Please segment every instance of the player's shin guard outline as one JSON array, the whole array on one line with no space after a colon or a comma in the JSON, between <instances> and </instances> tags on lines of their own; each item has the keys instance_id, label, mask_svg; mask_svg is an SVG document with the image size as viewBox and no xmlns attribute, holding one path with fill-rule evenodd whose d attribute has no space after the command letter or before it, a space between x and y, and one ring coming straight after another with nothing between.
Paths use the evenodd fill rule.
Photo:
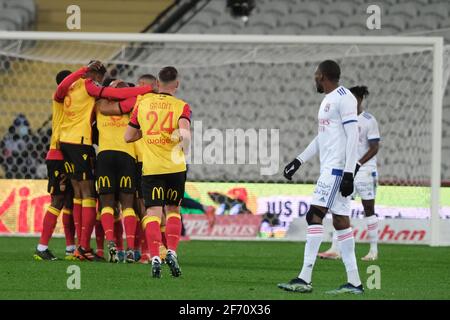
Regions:
<instances>
[{"instance_id":1,"label":"player's shin guard outline","mask_svg":"<svg viewBox=\"0 0 450 320\"><path fill-rule=\"evenodd\" d=\"M176 212L172 212L167 214L166 223L166 235L167 249L174 251L176 251L181 235L181 231L182 227L181 222L181 217L180 213Z\"/></svg>"},{"instance_id":2,"label":"player's shin guard outline","mask_svg":"<svg viewBox=\"0 0 450 320\"><path fill-rule=\"evenodd\" d=\"M100 217L102 225L105 235L107 241L114 241L114 209L111 207L103 207L101 211Z\"/></svg>"},{"instance_id":3,"label":"player's shin guard outline","mask_svg":"<svg viewBox=\"0 0 450 320\"><path fill-rule=\"evenodd\" d=\"M73 201L73 214L74 222L78 245L80 244L82 231L82 200L78 198L74 198Z\"/></svg>"},{"instance_id":4,"label":"player's shin guard outline","mask_svg":"<svg viewBox=\"0 0 450 320\"><path fill-rule=\"evenodd\" d=\"M90 250L90 239L95 226L96 218L97 214L96 209L96 200L93 198L87 198L82 200L82 229L80 245L86 250Z\"/></svg>"},{"instance_id":5,"label":"player's shin guard outline","mask_svg":"<svg viewBox=\"0 0 450 320\"><path fill-rule=\"evenodd\" d=\"M60 210L51 206L49 206L43 220L43 227L40 239L39 244L47 246L50 239L51 238L57 223L57 219L59 215L61 212Z\"/></svg>"},{"instance_id":6,"label":"player's shin guard outline","mask_svg":"<svg viewBox=\"0 0 450 320\"><path fill-rule=\"evenodd\" d=\"M66 241L66 245L67 247L75 245L75 230L74 219L73 214L71 209L67 208L63 208L61 212L62 212L63 216L62 217L65 236Z\"/></svg>"},{"instance_id":7,"label":"player's shin guard outline","mask_svg":"<svg viewBox=\"0 0 450 320\"><path fill-rule=\"evenodd\" d=\"M127 208L123 210L123 215L125 230L127 244L127 248L130 249L134 249L135 247L135 239L136 229L138 225L137 217L133 208Z\"/></svg>"},{"instance_id":8,"label":"player's shin guard outline","mask_svg":"<svg viewBox=\"0 0 450 320\"><path fill-rule=\"evenodd\" d=\"M144 230L147 241L148 247L150 252L151 258L155 257L159 257L160 254L159 250L161 242L161 233L160 228L161 218L154 216L150 216L148 215L142 219L142 226Z\"/></svg>"}]
</instances>

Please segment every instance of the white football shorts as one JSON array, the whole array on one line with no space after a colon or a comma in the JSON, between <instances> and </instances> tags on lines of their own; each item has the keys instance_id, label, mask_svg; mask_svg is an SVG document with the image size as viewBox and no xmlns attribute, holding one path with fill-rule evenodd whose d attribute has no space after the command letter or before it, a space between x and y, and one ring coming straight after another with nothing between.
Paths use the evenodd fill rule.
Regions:
<instances>
[{"instance_id":1,"label":"white football shorts","mask_svg":"<svg viewBox=\"0 0 450 320\"><path fill-rule=\"evenodd\" d=\"M313 194L313 198L311 204L319 206L328 208L330 213L338 215L349 216L351 215L351 196L343 197L339 190L340 184L342 180L343 170L339 169L333 169L331 170L323 170L318 180Z\"/></svg>"},{"instance_id":2,"label":"white football shorts","mask_svg":"<svg viewBox=\"0 0 450 320\"><path fill-rule=\"evenodd\" d=\"M372 171L360 171L355 175L354 185L355 191L353 196L359 195L362 200L371 200L375 199L376 195L377 181L377 175L376 171L370 172Z\"/></svg>"}]
</instances>

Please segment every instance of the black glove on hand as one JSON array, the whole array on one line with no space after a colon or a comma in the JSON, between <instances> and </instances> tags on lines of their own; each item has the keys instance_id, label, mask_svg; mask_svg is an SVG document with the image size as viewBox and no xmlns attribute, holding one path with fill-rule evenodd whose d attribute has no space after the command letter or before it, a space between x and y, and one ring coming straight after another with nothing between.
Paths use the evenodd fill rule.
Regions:
<instances>
[{"instance_id":1,"label":"black glove on hand","mask_svg":"<svg viewBox=\"0 0 450 320\"><path fill-rule=\"evenodd\" d=\"M351 195L353 193L354 189L354 182L353 173L349 172L344 172L342 180L340 185L340 189L339 189L342 195L342 196L346 197Z\"/></svg>"},{"instance_id":2,"label":"black glove on hand","mask_svg":"<svg viewBox=\"0 0 450 320\"><path fill-rule=\"evenodd\" d=\"M292 177L297 170L298 170L301 165L301 162L296 158L286 166L283 173L285 178L289 180L292 180Z\"/></svg>"},{"instance_id":3,"label":"black glove on hand","mask_svg":"<svg viewBox=\"0 0 450 320\"><path fill-rule=\"evenodd\" d=\"M356 165L356 166L354 174L354 178L355 177L361 166L358 162Z\"/></svg>"}]
</instances>

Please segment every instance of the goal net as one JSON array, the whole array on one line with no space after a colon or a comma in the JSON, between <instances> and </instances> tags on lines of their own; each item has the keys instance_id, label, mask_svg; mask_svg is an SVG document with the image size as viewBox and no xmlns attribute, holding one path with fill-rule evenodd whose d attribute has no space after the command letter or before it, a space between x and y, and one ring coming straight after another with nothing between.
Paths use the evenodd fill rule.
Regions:
<instances>
[{"instance_id":1,"label":"goal net","mask_svg":"<svg viewBox=\"0 0 450 320\"><path fill-rule=\"evenodd\" d=\"M342 71L341 84L347 87L366 85L370 93L363 107L378 119L382 139L380 152L377 156L380 185L405 186L382 194L386 203L398 202L406 205L419 202L428 206L425 217L429 215L431 175L433 165L441 166L441 181L450 181L450 164L433 158L436 135L433 131L433 87L436 79L432 76L435 59L433 43L425 38L412 38L396 42L380 37L372 43L367 37L339 42L334 38L317 37L320 41L307 37L300 41L300 37L207 37L168 35L164 38L158 35L140 35L136 38L121 36L116 39L110 34L104 38L68 39L50 40L0 39L0 108L2 115L0 122L0 133L2 153L0 158L1 174L4 178L45 178L45 154L49 144L51 111L50 100L55 88L55 74L62 69L74 70L92 59L102 60L108 67L109 76L133 82L142 74L156 74L162 66L171 65L176 66L181 75L178 96L190 104L193 111L193 140L188 177L189 181L285 183L282 173L283 166L293 159L311 140L317 133L317 113L322 96L315 91L313 74L318 63L325 59L334 59L339 62ZM442 76L438 83L445 93L443 110L442 149L444 156L450 151L450 102L447 83L450 67L450 48L444 48ZM319 159L313 159L303 166L295 177L296 183L313 183L319 175ZM277 190L277 183L266 187Z\"/></svg>"}]
</instances>

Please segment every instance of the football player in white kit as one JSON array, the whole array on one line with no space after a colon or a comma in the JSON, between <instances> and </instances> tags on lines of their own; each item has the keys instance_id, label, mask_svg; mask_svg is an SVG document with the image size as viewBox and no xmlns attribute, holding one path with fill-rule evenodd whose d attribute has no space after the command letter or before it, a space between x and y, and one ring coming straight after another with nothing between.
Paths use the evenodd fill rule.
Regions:
<instances>
[{"instance_id":1,"label":"football player in white kit","mask_svg":"<svg viewBox=\"0 0 450 320\"><path fill-rule=\"evenodd\" d=\"M320 63L315 73L316 88L319 93L325 93L318 114L318 134L302 153L286 166L284 170L284 175L289 181L302 164L318 153L320 157L320 175L315 188L311 205L306 215L306 220L308 224L304 254L303 266L299 275L287 283L281 283L277 286L283 290L305 293L312 292L313 288L311 283L312 273L324 232L322 220L329 211L332 215L334 227L337 233L340 250L347 274L347 283L334 290L326 292L332 294L340 294L345 293L362 294L364 290L359 276L355 254L355 244L349 217L351 213L350 204L354 186L353 176L356 168L358 136L357 100L349 90L339 85L340 73L340 67L335 61L327 60Z\"/></svg>"},{"instance_id":2,"label":"football player in white kit","mask_svg":"<svg viewBox=\"0 0 450 320\"><path fill-rule=\"evenodd\" d=\"M377 122L374 116L363 110L362 103L363 99L369 94L367 86L356 86L349 89L357 99L358 103L358 124L359 132L358 155L357 169L355 173L355 194L358 194L361 198L367 225L367 232L370 245L370 249L368 254L361 259L364 261L373 261L378 259L378 250L377 246L378 238L378 220L375 214L375 201L377 181L377 172L376 155L379 149L380 135ZM319 253L319 257L325 259L340 259L340 253L338 249L336 232L335 231L331 248L323 253Z\"/></svg>"}]
</instances>

